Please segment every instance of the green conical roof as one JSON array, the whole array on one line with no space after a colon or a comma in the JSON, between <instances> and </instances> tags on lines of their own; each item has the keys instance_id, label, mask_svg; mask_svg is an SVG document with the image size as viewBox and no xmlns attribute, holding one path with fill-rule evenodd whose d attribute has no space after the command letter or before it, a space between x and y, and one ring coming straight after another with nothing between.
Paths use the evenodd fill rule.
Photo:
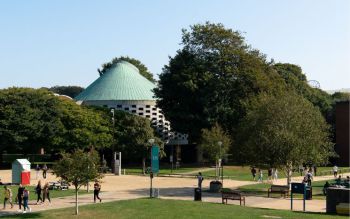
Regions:
<instances>
[{"instance_id":1,"label":"green conical roof","mask_svg":"<svg viewBox=\"0 0 350 219\"><path fill-rule=\"evenodd\" d=\"M138 69L133 65L128 62L124 61L120 61L107 70L106 70L104 74L97 79L76 97L75 98L76 101L101 100L155 100L153 90L155 88L155 84L151 82L140 74Z\"/></svg>"}]
</instances>

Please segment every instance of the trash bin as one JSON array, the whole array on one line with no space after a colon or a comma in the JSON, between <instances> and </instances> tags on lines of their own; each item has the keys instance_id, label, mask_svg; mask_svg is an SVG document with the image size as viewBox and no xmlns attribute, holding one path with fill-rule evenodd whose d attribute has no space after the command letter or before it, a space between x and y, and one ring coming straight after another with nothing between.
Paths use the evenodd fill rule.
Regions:
<instances>
[{"instance_id":1,"label":"trash bin","mask_svg":"<svg viewBox=\"0 0 350 219\"><path fill-rule=\"evenodd\" d=\"M201 189L199 188L195 188L194 191L194 201L201 201L202 196L201 198L202 195L201 192Z\"/></svg>"},{"instance_id":2,"label":"trash bin","mask_svg":"<svg viewBox=\"0 0 350 219\"><path fill-rule=\"evenodd\" d=\"M22 171L21 176L21 184L24 185L29 185L30 183L30 171Z\"/></svg>"},{"instance_id":3,"label":"trash bin","mask_svg":"<svg viewBox=\"0 0 350 219\"><path fill-rule=\"evenodd\" d=\"M312 187L311 186L307 186L306 189L306 200L312 200Z\"/></svg>"}]
</instances>

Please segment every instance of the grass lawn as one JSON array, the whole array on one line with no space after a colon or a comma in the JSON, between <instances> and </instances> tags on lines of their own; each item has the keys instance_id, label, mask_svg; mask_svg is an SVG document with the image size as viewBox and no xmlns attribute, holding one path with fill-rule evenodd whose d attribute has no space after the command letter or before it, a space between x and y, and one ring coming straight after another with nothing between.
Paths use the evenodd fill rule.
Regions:
<instances>
[{"instance_id":1,"label":"grass lawn","mask_svg":"<svg viewBox=\"0 0 350 219\"><path fill-rule=\"evenodd\" d=\"M227 178L235 180L246 181L253 181L253 179L250 171L250 167L246 166L224 166L224 177ZM322 172L323 173L327 173L322 175L332 174L331 169L332 171L332 167L318 167L317 170L318 173ZM205 176L210 177L208 176L214 177L215 175L215 169L213 168L214 169L206 172L203 172L203 176ZM286 178L284 171L280 170L278 170L278 177L281 178ZM264 179L267 179L267 169L263 169ZM348 172L350 168L340 168L338 169L343 170L342 173L345 172L343 171ZM297 172L293 172L293 177L301 176L299 175L301 174ZM258 174L257 172L256 181L258 178ZM256 169L258 173L258 168L256 168Z\"/></svg>"},{"instance_id":2,"label":"grass lawn","mask_svg":"<svg viewBox=\"0 0 350 219\"><path fill-rule=\"evenodd\" d=\"M131 200L81 206L79 210L79 216L74 216L74 208L52 210L25 214L18 216L13 215L1 218L14 218L18 217L25 218L51 218L49 219L62 218L68 219L71 218L114 218L123 219L164 218L169 219L174 218L178 219L183 218L189 219L194 218L206 219L204 218L233 218L237 219L250 218L272 218L295 219L299 218L308 219L316 218L323 219L340 219L338 218L345 219L345 216L328 215L321 213L307 213L293 212L285 210L277 210L243 207L236 205L226 205L215 203L210 203L187 201L172 200L152 199L138 199L134 200Z\"/></svg>"},{"instance_id":3,"label":"grass lawn","mask_svg":"<svg viewBox=\"0 0 350 219\"><path fill-rule=\"evenodd\" d=\"M177 169L173 168L173 170L171 170L171 167L160 167L160 171L159 173L160 175L173 174L182 174L193 171L198 171L201 169L206 168L208 167L181 167ZM125 173L128 175L138 175L142 174L142 168L140 167L133 167L131 168L127 168L125 169Z\"/></svg>"},{"instance_id":4,"label":"grass lawn","mask_svg":"<svg viewBox=\"0 0 350 219\"><path fill-rule=\"evenodd\" d=\"M241 191L247 195L262 196L267 197L267 192L269 187L270 189L271 185L271 184L264 183L260 183L258 184L248 185L239 187L240 192ZM313 195L313 199L323 199L327 198L323 195L323 187L325 183L327 180L325 181L321 181L313 182L312 185ZM296 194L292 197L302 198L302 194ZM271 195L273 197L278 197L281 195L276 193ZM328 180L329 184L335 183L335 180Z\"/></svg>"},{"instance_id":5,"label":"grass lawn","mask_svg":"<svg viewBox=\"0 0 350 219\"><path fill-rule=\"evenodd\" d=\"M75 190L73 189L69 189L67 190L50 190L50 198L56 198L60 197L71 196L75 195ZM36 200L37 198L37 196L35 192L35 186L25 186L29 191L30 192L30 196L29 199L32 200ZM8 187L11 188L13 196L13 201L15 201L15 198L17 195L18 186L12 186ZM87 194L86 190L80 189L79 191L79 195L86 194ZM3 194L3 186L1 190L0 188L0 194Z\"/></svg>"}]
</instances>

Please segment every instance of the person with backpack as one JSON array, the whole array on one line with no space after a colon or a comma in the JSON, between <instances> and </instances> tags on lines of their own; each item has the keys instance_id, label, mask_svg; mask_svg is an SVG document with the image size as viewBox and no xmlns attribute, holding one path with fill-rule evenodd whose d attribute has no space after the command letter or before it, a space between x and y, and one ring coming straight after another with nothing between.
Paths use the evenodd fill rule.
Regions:
<instances>
[{"instance_id":1,"label":"person with backpack","mask_svg":"<svg viewBox=\"0 0 350 219\"><path fill-rule=\"evenodd\" d=\"M23 209L24 209L23 213L26 213L27 208L31 213L31 209L28 205L29 195L29 191L25 188L24 187L23 194Z\"/></svg>"},{"instance_id":2,"label":"person with backpack","mask_svg":"<svg viewBox=\"0 0 350 219\"><path fill-rule=\"evenodd\" d=\"M43 202L41 195L42 189L41 184L41 180L39 180L37 185L35 189L35 191L37 195L37 201L36 203L37 205L40 199L41 203Z\"/></svg>"},{"instance_id":3,"label":"person with backpack","mask_svg":"<svg viewBox=\"0 0 350 219\"><path fill-rule=\"evenodd\" d=\"M99 184L97 180L96 179L94 186L94 203L96 203L96 199L99 199L100 203L102 200L99 196L99 193L101 189L101 185Z\"/></svg>"},{"instance_id":4,"label":"person with backpack","mask_svg":"<svg viewBox=\"0 0 350 219\"><path fill-rule=\"evenodd\" d=\"M251 173L254 181L255 181L256 175L256 171L255 167L252 167L251 169Z\"/></svg>"},{"instance_id":5,"label":"person with backpack","mask_svg":"<svg viewBox=\"0 0 350 219\"><path fill-rule=\"evenodd\" d=\"M24 188L21 183L18 188L17 199L19 207L19 210L21 210L22 202L23 198L23 194Z\"/></svg>"},{"instance_id":6,"label":"person with backpack","mask_svg":"<svg viewBox=\"0 0 350 219\"><path fill-rule=\"evenodd\" d=\"M12 197L12 191L9 187L5 186L4 187L4 202L3 209L6 209L6 205L8 201L11 205L11 208L13 208Z\"/></svg>"}]
</instances>

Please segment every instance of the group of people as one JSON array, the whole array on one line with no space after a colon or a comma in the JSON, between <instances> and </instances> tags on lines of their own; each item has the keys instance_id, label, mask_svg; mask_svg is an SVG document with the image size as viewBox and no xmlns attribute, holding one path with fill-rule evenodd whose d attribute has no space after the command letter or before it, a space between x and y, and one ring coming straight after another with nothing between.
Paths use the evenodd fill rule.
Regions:
<instances>
[{"instance_id":1,"label":"group of people","mask_svg":"<svg viewBox=\"0 0 350 219\"><path fill-rule=\"evenodd\" d=\"M268 176L267 181L271 183L273 181L277 180L278 178L278 172L277 168L269 168L267 172L268 172ZM256 176L258 172L258 179L257 181L262 183L263 181L264 176L263 175L263 170L259 168L258 171L254 168L256 167L252 167L251 169L251 173L254 181L256 180Z\"/></svg>"},{"instance_id":2,"label":"group of people","mask_svg":"<svg viewBox=\"0 0 350 219\"><path fill-rule=\"evenodd\" d=\"M45 183L43 187L42 188L41 181L42 180L39 180L37 185L35 189L35 193L37 194L37 200L36 204L38 204L40 199L41 204L42 203L44 203L46 199L50 202L48 203L51 204L50 193L49 187L49 183L47 182Z\"/></svg>"},{"instance_id":3,"label":"group of people","mask_svg":"<svg viewBox=\"0 0 350 219\"><path fill-rule=\"evenodd\" d=\"M313 172L311 168L307 171L305 171L305 174L302 182L305 184L308 184L306 185L311 186L311 183L313 179Z\"/></svg>"},{"instance_id":4,"label":"group of people","mask_svg":"<svg viewBox=\"0 0 350 219\"><path fill-rule=\"evenodd\" d=\"M22 210L22 206L23 204L23 213L26 213L27 210L31 211L31 208L28 206L29 194L30 193L21 183L18 188L18 190L16 198L16 202L18 202L19 207L19 211L21 211ZM4 186L4 198L3 209L6 209L6 205L8 202L11 206L11 208L13 208L12 197L13 196L11 188L7 186Z\"/></svg>"},{"instance_id":5,"label":"group of people","mask_svg":"<svg viewBox=\"0 0 350 219\"><path fill-rule=\"evenodd\" d=\"M37 164L35 169L36 171L36 179L39 179L39 174L41 169L42 170L42 176L45 180L46 179L48 168L46 164L44 164L42 168L40 168L39 164Z\"/></svg>"}]
</instances>

